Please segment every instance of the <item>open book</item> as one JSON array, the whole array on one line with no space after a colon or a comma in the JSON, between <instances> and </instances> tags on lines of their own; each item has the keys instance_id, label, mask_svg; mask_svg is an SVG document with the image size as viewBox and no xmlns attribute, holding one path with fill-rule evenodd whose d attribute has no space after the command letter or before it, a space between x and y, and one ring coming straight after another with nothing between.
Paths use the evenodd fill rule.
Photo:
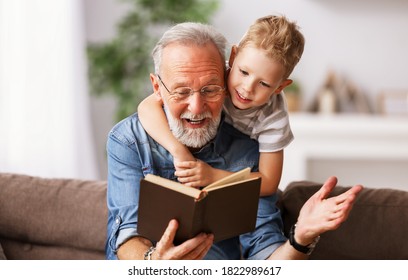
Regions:
<instances>
[{"instance_id":1,"label":"open book","mask_svg":"<svg viewBox=\"0 0 408 280\"><path fill-rule=\"evenodd\" d=\"M193 237L202 232L214 234L215 242L254 230L256 221L261 182L261 178L250 178L250 167L230 175L199 190L165 178L150 174L140 181L140 197L138 213L138 233L153 241L159 241L172 218L178 220L179 224L174 243L179 244Z\"/></svg>"}]
</instances>

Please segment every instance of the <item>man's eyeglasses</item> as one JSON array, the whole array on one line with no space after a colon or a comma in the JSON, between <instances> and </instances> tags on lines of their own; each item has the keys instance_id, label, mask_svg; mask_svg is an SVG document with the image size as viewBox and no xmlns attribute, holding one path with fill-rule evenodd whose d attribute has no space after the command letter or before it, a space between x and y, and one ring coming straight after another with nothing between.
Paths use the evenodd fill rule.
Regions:
<instances>
[{"instance_id":1,"label":"man's eyeglasses","mask_svg":"<svg viewBox=\"0 0 408 280\"><path fill-rule=\"evenodd\" d=\"M222 97L222 93L225 91L225 87L223 87L216 85L207 85L203 87L199 90L193 90L192 88L186 87L180 87L170 91L167 87L163 82L160 76L157 73L157 76L160 81L164 87L172 97L173 102L183 102L185 101L196 92L199 92L202 97L208 102L213 102L217 101Z\"/></svg>"}]
</instances>

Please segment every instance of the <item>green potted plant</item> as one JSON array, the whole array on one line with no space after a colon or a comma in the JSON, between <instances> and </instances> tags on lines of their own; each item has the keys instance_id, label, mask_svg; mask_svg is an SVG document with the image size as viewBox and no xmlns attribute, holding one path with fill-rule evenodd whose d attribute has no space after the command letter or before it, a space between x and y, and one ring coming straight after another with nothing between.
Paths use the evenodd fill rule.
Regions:
<instances>
[{"instance_id":1,"label":"green potted plant","mask_svg":"<svg viewBox=\"0 0 408 280\"><path fill-rule=\"evenodd\" d=\"M131 8L125 17L118 24L116 37L110 41L102 44L90 44L87 50L89 66L89 77L91 93L95 95L114 95L117 101L116 120L120 120L136 111L137 104L146 96L151 93L149 74L153 68L150 53L158 36L157 31L171 24L187 21L191 21L207 23L218 7L218 0L125 0L132 3Z\"/></svg>"},{"instance_id":2,"label":"green potted plant","mask_svg":"<svg viewBox=\"0 0 408 280\"><path fill-rule=\"evenodd\" d=\"M295 112L300 110L301 102L301 88L299 83L295 80L293 80L292 83L283 90L287 101L288 109L289 112Z\"/></svg>"}]
</instances>

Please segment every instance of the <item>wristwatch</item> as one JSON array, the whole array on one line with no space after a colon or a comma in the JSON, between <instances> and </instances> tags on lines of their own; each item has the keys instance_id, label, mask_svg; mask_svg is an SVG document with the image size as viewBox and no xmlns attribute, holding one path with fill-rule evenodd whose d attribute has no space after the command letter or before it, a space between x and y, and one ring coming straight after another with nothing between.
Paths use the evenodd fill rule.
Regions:
<instances>
[{"instance_id":1,"label":"wristwatch","mask_svg":"<svg viewBox=\"0 0 408 280\"><path fill-rule=\"evenodd\" d=\"M317 236L312 243L309 244L305 246L300 244L296 242L295 237L295 232L296 224L294 224L291 228L289 234L289 241L292 246L298 251L305 254L310 255L313 251L316 245L320 239L320 236Z\"/></svg>"}]
</instances>

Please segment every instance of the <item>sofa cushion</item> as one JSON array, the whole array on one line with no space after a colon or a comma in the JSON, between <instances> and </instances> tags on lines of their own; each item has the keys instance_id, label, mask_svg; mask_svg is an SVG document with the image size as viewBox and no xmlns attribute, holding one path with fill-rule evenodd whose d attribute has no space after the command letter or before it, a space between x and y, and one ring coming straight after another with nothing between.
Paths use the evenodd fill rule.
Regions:
<instances>
[{"instance_id":1,"label":"sofa cushion","mask_svg":"<svg viewBox=\"0 0 408 280\"><path fill-rule=\"evenodd\" d=\"M7 251L7 259L18 260L68 260L101 260L105 259L104 251L96 250L90 250L82 248L78 248L71 246L65 246L49 244L40 244L21 241L17 241L9 239L0 239L3 243L3 248L6 253Z\"/></svg>"},{"instance_id":2,"label":"sofa cushion","mask_svg":"<svg viewBox=\"0 0 408 280\"><path fill-rule=\"evenodd\" d=\"M408 259L408 243L406 239L408 235L408 192L391 189L384 189L364 188L357 198L354 206L347 221L340 226L337 230L322 234L320 241L310 259L363 259L367 260L374 259ZM296 222L300 209L307 199L319 189L322 185L314 182L301 181L291 183L281 195L280 204L285 226L285 233L287 234L292 224ZM336 187L331 196L339 194L350 188L348 187Z\"/></svg>"},{"instance_id":3,"label":"sofa cushion","mask_svg":"<svg viewBox=\"0 0 408 280\"><path fill-rule=\"evenodd\" d=\"M98 256L103 256L106 233L107 210L106 203L106 181L92 181L68 179L53 179L28 176L24 175L0 173L0 238L16 241L9 244L2 244L8 257L7 245L19 246L26 244L27 254L26 258L31 258L29 252L40 246L51 248L52 246L64 248L70 248L95 252L99 252ZM35 256L32 258L52 258L45 254L41 256ZM68 254L64 258L71 258ZM74 254L72 258L78 258Z\"/></svg>"}]
</instances>

